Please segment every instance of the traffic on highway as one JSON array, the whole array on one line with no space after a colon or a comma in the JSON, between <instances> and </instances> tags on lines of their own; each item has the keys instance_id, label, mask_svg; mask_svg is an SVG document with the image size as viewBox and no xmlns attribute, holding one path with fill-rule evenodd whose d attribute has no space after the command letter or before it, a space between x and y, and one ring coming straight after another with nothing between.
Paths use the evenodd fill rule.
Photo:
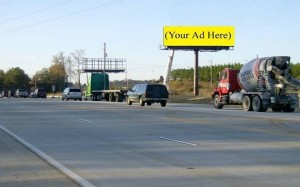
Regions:
<instances>
[{"instance_id":1,"label":"traffic on highway","mask_svg":"<svg viewBox=\"0 0 300 187\"><path fill-rule=\"evenodd\" d=\"M30 186L51 184L51 186L77 186L179 186L264 186L298 186L300 182L299 178L300 170L300 149L299 145L300 137L300 119L299 110L292 113L276 113L269 110L263 113L246 112L239 106L226 106L221 110L215 110L213 104L183 104L169 103L165 108L157 104L142 108L139 104L128 106L125 102L81 101L70 100L66 102L58 98L38 99L16 98L0 98L0 115L1 149L8 155L15 155L8 157L1 157L1 169L0 184L4 186ZM46 166L40 167L34 164L27 164L23 160L33 160ZM52 173L46 177L45 171Z\"/></svg>"},{"instance_id":2,"label":"traffic on highway","mask_svg":"<svg viewBox=\"0 0 300 187\"><path fill-rule=\"evenodd\" d=\"M27 1L0 0L0 157L0 187L202 187L300 187L300 90L299 13L300 1L260 1L256 0L246 1L145 0L141 1L110 0L100 1L93 0L81 1L69 0Z\"/></svg>"}]
</instances>

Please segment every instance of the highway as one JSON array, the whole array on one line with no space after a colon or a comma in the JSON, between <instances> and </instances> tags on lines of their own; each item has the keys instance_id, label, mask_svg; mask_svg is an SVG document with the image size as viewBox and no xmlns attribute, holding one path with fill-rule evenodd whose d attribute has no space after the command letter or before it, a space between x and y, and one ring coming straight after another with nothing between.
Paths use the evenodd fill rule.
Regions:
<instances>
[{"instance_id":1,"label":"highway","mask_svg":"<svg viewBox=\"0 0 300 187\"><path fill-rule=\"evenodd\" d=\"M168 103L166 107L161 107L157 104L141 107L137 104L128 107L125 102L119 103L84 101L62 101L58 99L34 99L0 98L0 123L2 134L6 130L46 155L54 160L66 169L79 176L81 181L86 182L86 186L112 187L180 187L184 186L219 187L232 187L236 186L249 187L265 187L300 186L300 112L288 113L274 113L270 111L263 113L245 112L239 107L225 107L221 110L214 109L212 105L202 104L180 104Z\"/></svg>"}]
</instances>

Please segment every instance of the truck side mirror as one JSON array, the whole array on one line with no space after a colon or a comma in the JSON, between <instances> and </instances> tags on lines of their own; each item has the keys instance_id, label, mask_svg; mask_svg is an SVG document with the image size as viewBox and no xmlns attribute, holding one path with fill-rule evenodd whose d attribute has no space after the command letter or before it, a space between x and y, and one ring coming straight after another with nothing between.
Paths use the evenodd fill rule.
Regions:
<instances>
[{"instance_id":1,"label":"truck side mirror","mask_svg":"<svg viewBox=\"0 0 300 187\"><path fill-rule=\"evenodd\" d=\"M218 78L220 82L221 79L221 72L218 72Z\"/></svg>"}]
</instances>

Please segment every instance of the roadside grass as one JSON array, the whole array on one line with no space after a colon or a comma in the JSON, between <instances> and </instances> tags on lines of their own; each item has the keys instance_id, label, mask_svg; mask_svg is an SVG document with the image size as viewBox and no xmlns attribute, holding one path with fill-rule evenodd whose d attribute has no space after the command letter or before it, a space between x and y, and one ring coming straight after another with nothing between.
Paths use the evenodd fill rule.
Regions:
<instances>
[{"instance_id":1,"label":"roadside grass","mask_svg":"<svg viewBox=\"0 0 300 187\"><path fill-rule=\"evenodd\" d=\"M188 81L184 80L186 81L170 81L169 83L169 87L170 93L169 102L176 103L193 103L197 104L201 103L204 104L208 104L212 103L212 100L210 94L212 89L210 83L204 82L200 82L199 94L198 96L194 96L193 85L193 81Z\"/></svg>"}]
</instances>

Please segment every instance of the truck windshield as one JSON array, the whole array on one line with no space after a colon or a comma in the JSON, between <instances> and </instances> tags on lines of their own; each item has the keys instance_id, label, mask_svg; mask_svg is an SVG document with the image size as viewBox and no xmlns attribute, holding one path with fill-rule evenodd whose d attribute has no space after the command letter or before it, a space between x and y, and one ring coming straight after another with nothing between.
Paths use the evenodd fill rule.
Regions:
<instances>
[{"instance_id":1,"label":"truck windshield","mask_svg":"<svg viewBox=\"0 0 300 187\"><path fill-rule=\"evenodd\" d=\"M222 71L219 76L219 79L222 80L226 79L227 77L227 71Z\"/></svg>"}]
</instances>

